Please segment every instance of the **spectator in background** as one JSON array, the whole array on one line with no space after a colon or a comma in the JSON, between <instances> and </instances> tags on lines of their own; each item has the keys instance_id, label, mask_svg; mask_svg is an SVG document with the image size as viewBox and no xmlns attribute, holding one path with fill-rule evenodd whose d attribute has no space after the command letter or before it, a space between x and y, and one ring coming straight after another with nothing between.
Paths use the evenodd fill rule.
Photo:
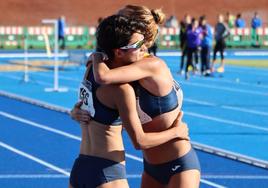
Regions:
<instances>
[{"instance_id":1,"label":"spectator in background","mask_svg":"<svg viewBox=\"0 0 268 188\"><path fill-rule=\"evenodd\" d=\"M258 12L256 12L255 11L254 16L251 21L251 26L253 30L254 28L254 30L260 27L262 27L262 21L258 14Z\"/></svg>"},{"instance_id":2,"label":"spectator in background","mask_svg":"<svg viewBox=\"0 0 268 188\"><path fill-rule=\"evenodd\" d=\"M224 22L224 18L223 15L220 14L218 17L218 22L215 27L215 40L216 42L213 53L213 62L211 68L211 72L214 72L214 65L216 61L216 56L217 52L220 52L221 58L221 64L219 68L216 70L219 72L224 72L224 51L226 46L225 41L225 40L229 35L229 30L227 26Z\"/></svg>"},{"instance_id":3,"label":"spectator in background","mask_svg":"<svg viewBox=\"0 0 268 188\"><path fill-rule=\"evenodd\" d=\"M228 11L226 15L227 19L227 23L229 28L234 28L235 26L235 16L229 12Z\"/></svg>"},{"instance_id":4,"label":"spectator in background","mask_svg":"<svg viewBox=\"0 0 268 188\"><path fill-rule=\"evenodd\" d=\"M171 19L170 23L171 27L178 28L179 27L179 23L177 19L173 14L171 17Z\"/></svg>"},{"instance_id":5,"label":"spectator in background","mask_svg":"<svg viewBox=\"0 0 268 188\"><path fill-rule=\"evenodd\" d=\"M251 21L252 34L252 38L255 43L256 46L259 46L259 36L256 31L258 27L259 28L262 27L262 21L258 14L258 12L256 12L255 11L254 16Z\"/></svg>"},{"instance_id":6,"label":"spectator in background","mask_svg":"<svg viewBox=\"0 0 268 188\"><path fill-rule=\"evenodd\" d=\"M243 19L241 13L237 14L237 15L235 23L235 26L238 28L245 28L246 26L245 20Z\"/></svg>"},{"instance_id":7,"label":"spectator in background","mask_svg":"<svg viewBox=\"0 0 268 188\"><path fill-rule=\"evenodd\" d=\"M207 23L206 16L202 15L199 20L201 29L202 29L202 33L201 48L201 71L202 75L207 76L211 75L210 74L210 53L212 45L213 39L212 30L211 26Z\"/></svg>"},{"instance_id":8,"label":"spectator in background","mask_svg":"<svg viewBox=\"0 0 268 188\"><path fill-rule=\"evenodd\" d=\"M188 71L189 71L189 67L192 66L194 71L198 70L197 69L196 64L193 64L193 56L194 54L198 54L198 48L201 43L201 30L199 26L198 19L197 21L194 17L192 20L191 27L191 29L188 29L187 32L187 62L185 70L185 79L188 80L190 75Z\"/></svg>"},{"instance_id":9,"label":"spectator in background","mask_svg":"<svg viewBox=\"0 0 268 188\"><path fill-rule=\"evenodd\" d=\"M180 40L181 56L181 61L179 74L183 75L184 59L187 53L187 31L190 27L191 29L191 16L188 14L185 15L183 20L181 20L180 25L180 36L179 34Z\"/></svg>"},{"instance_id":10,"label":"spectator in background","mask_svg":"<svg viewBox=\"0 0 268 188\"><path fill-rule=\"evenodd\" d=\"M177 18L173 15L169 17L166 21L164 26L167 27L173 27L178 28L179 26L179 24Z\"/></svg>"},{"instance_id":11,"label":"spectator in background","mask_svg":"<svg viewBox=\"0 0 268 188\"><path fill-rule=\"evenodd\" d=\"M60 47L61 49L65 49L65 30L64 32L65 28L65 18L66 17L62 16L58 19L58 40L59 44L61 43Z\"/></svg>"}]
</instances>

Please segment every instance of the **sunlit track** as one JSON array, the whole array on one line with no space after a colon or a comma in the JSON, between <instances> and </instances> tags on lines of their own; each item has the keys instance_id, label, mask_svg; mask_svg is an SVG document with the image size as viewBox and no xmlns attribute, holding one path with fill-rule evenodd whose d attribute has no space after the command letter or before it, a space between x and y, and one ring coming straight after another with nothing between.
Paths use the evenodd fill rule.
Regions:
<instances>
[{"instance_id":1,"label":"sunlit track","mask_svg":"<svg viewBox=\"0 0 268 188\"><path fill-rule=\"evenodd\" d=\"M192 143L198 154L201 162L202 173L201 188L214 187L243 187L247 188L256 187L268 187L268 155L266 151L268 140L268 105L267 101L268 93L268 69L262 68L255 68L226 65L224 75L217 74L213 77L202 77L198 75L191 75L188 81L184 81L184 75L177 74L179 63L179 56L164 57L170 68L175 80L180 83L184 93L184 100L183 107L184 115L183 120L188 124ZM45 92L45 88L53 86L53 71L29 71L29 82L23 82L23 72L0 72L0 142L6 144L0 146L1 159L0 164L0 184L7 188L15 182L28 183L50 187L65 187L68 180L68 175L52 169L18 153L28 155L59 168L68 173L71 169L73 161L76 157L81 139L79 126L67 115L77 100L77 90L86 67L64 69L64 65L59 72L59 81L60 87L68 87L68 92ZM141 180L142 166L142 154L134 149L125 131L122 132L126 149L127 175L131 188L138 187Z\"/></svg>"},{"instance_id":2,"label":"sunlit track","mask_svg":"<svg viewBox=\"0 0 268 188\"><path fill-rule=\"evenodd\" d=\"M21 117L15 116L11 114L6 113L2 111L0 111L0 115L13 120L21 122L27 125L42 129L65 137L79 141L81 141L81 137L76 136L72 134L56 129L50 127L46 125L38 124L40 123L33 122ZM70 173L56 166L38 158L19 150L11 146L0 141L0 147L2 147L32 160L54 170L67 176L70 176ZM223 188L225 187L215 183L207 180L201 179L201 182L216 188ZM136 156L128 153L125 156L131 159L136 161L143 162L142 158Z\"/></svg>"},{"instance_id":3,"label":"sunlit track","mask_svg":"<svg viewBox=\"0 0 268 188\"><path fill-rule=\"evenodd\" d=\"M253 129L264 130L266 131L267 129L257 125L255 125L244 123L234 121L224 120L220 118L216 118L211 116L199 114L200 113L187 113L188 115L192 114L191 115L196 117L210 120L220 122L224 122L225 124L229 124L239 126L251 128ZM222 105L220 107L228 110L232 110L249 113L267 116L267 113L265 112L250 110L243 108L236 107L232 106ZM203 101L199 101L191 99L186 98L186 101L197 104L200 104L210 106L219 106L217 105L209 102ZM52 85L43 81L36 81L38 84L46 86L50 86ZM6 76L17 80L21 79L20 77L16 76L4 75ZM77 92L77 88L67 87L72 91Z\"/></svg>"}]
</instances>

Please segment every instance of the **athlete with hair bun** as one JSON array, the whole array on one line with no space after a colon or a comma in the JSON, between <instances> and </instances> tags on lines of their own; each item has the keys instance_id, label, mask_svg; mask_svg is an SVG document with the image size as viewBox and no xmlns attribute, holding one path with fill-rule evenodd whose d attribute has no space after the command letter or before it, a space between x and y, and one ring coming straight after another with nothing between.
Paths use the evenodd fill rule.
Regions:
<instances>
[{"instance_id":1,"label":"athlete with hair bun","mask_svg":"<svg viewBox=\"0 0 268 188\"><path fill-rule=\"evenodd\" d=\"M181 110L182 100L182 91L179 85L174 81L170 71L164 61L156 57L147 55L140 60L125 62L123 66L109 67L110 54L114 52L114 48L110 45L112 38L120 40L117 36L107 32L97 32L97 43L98 49L106 54L100 53L93 53L91 57L93 62L94 77L97 82L102 85L111 85L121 83L126 83L136 81L133 85L138 98L137 103L137 108L144 132L159 132L169 129ZM146 188L151 187L155 188L174 187L180 187L195 188L199 187L200 177L200 167L198 159L194 150L191 146L189 140L183 140L173 139L173 140L149 149L143 149L144 163L144 171L142 177L142 188ZM151 10L146 7L140 6L132 6L128 5L124 11L120 10L119 14L123 13L132 18L142 23L146 26L146 30L141 30L140 34L143 34L146 46L150 47L153 43L156 37L158 29L158 23L163 22L164 15L161 10ZM128 54L136 51L139 47L143 39L141 35L139 40L129 45L121 47L117 54L123 58Z\"/></svg>"}]
</instances>

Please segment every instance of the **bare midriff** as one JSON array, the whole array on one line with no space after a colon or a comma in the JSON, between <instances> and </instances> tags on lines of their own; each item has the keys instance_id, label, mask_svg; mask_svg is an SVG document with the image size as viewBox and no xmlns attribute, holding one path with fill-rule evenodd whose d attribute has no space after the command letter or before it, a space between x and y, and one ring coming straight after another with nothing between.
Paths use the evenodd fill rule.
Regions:
<instances>
[{"instance_id":1,"label":"bare midriff","mask_svg":"<svg viewBox=\"0 0 268 188\"><path fill-rule=\"evenodd\" d=\"M146 161L152 164L158 164L168 162L176 159L186 154L191 149L191 145L189 141L183 140L174 139L166 143L143 151L144 157ZM177 108L176 109L170 112L162 114L154 118L153 119L152 121L147 123L143 125L143 128L145 132L159 132L168 129L172 125L180 110L181 109Z\"/></svg>"},{"instance_id":2,"label":"bare midriff","mask_svg":"<svg viewBox=\"0 0 268 188\"><path fill-rule=\"evenodd\" d=\"M94 121L89 121L91 122L87 125L81 125L82 135L82 139L80 149L80 154L94 156L111 160L121 163L125 164L125 155L123 142L122 137L122 126L120 125L114 126L104 125Z\"/></svg>"}]
</instances>

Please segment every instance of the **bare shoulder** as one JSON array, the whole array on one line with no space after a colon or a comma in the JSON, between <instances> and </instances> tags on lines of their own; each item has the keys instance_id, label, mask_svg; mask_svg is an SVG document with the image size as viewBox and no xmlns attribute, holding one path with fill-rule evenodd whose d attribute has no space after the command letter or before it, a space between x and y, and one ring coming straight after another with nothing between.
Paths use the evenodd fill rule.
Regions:
<instances>
[{"instance_id":1,"label":"bare shoulder","mask_svg":"<svg viewBox=\"0 0 268 188\"><path fill-rule=\"evenodd\" d=\"M150 55L151 56L144 57L141 61L137 62L138 64L142 65L143 68L151 70L159 70L159 68L161 68L165 66L166 66L165 61L158 57Z\"/></svg>"}]
</instances>

